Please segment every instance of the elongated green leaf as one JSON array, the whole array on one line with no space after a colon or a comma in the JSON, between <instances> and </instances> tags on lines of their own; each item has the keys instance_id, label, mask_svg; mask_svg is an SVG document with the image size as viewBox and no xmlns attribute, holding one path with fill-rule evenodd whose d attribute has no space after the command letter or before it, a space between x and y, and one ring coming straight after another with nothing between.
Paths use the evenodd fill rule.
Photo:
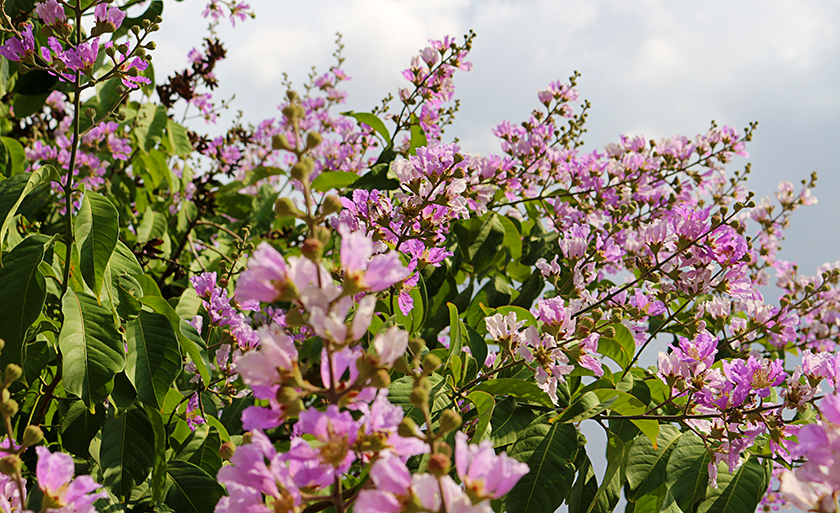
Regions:
<instances>
[{"instance_id":1,"label":"elongated green leaf","mask_svg":"<svg viewBox=\"0 0 840 513\"><path fill-rule=\"evenodd\" d=\"M7 164L5 167L9 175L12 176L19 174L24 174L25 166L27 159L23 145L16 139L8 137L2 137L2 142L6 147L8 154ZM34 97L29 96L36 106L39 101L43 105L41 98L46 99L42 94ZM16 96L16 100L20 95Z\"/></svg>"},{"instance_id":2,"label":"elongated green leaf","mask_svg":"<svg viewBox=\"0 0 840 513\"><path fill-rule=\"evenodd\" d=\"M598 348L598 353L608 357L620 365L623 369L627 367L634 356L635 346L635 340L627 327L620 323L616 323L611 325L615 330L616 334L613 338L607 338L603 337L599 339Z\"/></svg>"},{"instance_id":3,"label":"elongated green leaf","mask_svg":"<svg viewBox=\"0 0 840 513\"><path fill-rule=\"evenodd\" d=\"M217 480L195 464L185 461L173 460L168 463L167 474L172 484L165 498L165 503L174 511L181 513L213 513L217 502L224 494L224 489Z\"/></svg>"},{"instance_id":4,"label":"elongated green leaf","mask_svg":"<svg viewBox=\"0 0 840 513\"><path fill-rule=\"evenodd\" d=\"M81 271L84 279L99 300L101 294L105 270L119 238L119 218L118 211L108 199L92 191L86 191L80 211L76 221L76 235L80 250L80 261Z\"/></svg>"},{"instance_id":5,"label":"elongated green leaf","mask_svg":"<svg viewBox=\"0 0 840 513\"><path fill-rule=\"evenodd\" d=\"M428 144L427 138L423 129L417 121L416 119L416 115L412 115L412 122L410 130L409 147L408 155L416 155L417 148L424 147Z\"/></svg>"},{"instance_id":6,"label":"elongated green leaf","mask_svg":"<svg viewBox=\"0 0 840 513\"><path fill-rule=\"evenodd\" d=\"M89 444L102 427L105 421L105 408L101 406L97 407L95 413L91 413L88 407L81 401L74 401L61 420L61 432L63 449L81 458L86 459L90 456L89 451Z\"/></svg>"},{"instance_id":7,"label":"elongated green leaf","mask_svg":"<svg viewBox=\"0 0 840 513\"><path fill-rule=\"evenodd\" d=\"M461 321L457 307L451 303L447 303L450 316L450 345L448 354L443 366L443 368L447 368L453 355L461 355L463 344L463 334L465 330L463 322Z\"/></svg>"},{"instance_id":8,"label":"elongated green leaf","mask_svg":"<svg viewBox=\"0 0 840 513\"><path fill-rule=\"evenodd\" d=\"M326 192L332 189L341 189L353 184L357 180L359 179L359 175L351 172L336 171L322 172L312 181L311 185L312 189L322 192Z\"/></svg>"},{"instance_id":9,"label":"elongated green leaf","mask_svg":"<svg viewBox=\"0 0 840 513\"><path fill-rule=\"evenodd\" d=\"M628 497L630 501L637 501L643 496L657 490L665 483L667 463L682 434L677 429L671 426L663 426L659 434L656 448L646 437L638 437L634 442L628 454L626 466L626 473L630 490Z\"/></svg>"},{"instance_id":10,"label":"elongated green leaf","mask_svg":"<svg viewBox=\"0 0 840 513\"><path fill-rule=\"evenodd\" d=\"M154 458L151 477L151 484L153 503L161 498L165 489L167 464L166 453L166 436L164 420L159 412L151 408L147 408L146 410L150 420L154 437Z\"/></svg>"},{"instance_id":11,"label":"elongated green leaf","mask_svg":"<svg viewBox=\"0 0 840 513\"><path fill-rule=\"evenodd\" d=\"M665 483L667 491L663 505L663 509L670 507L673 502L683 511L692 511L695 504L705 496L708 480L708 464L711 458L702 439L690 433L684 433L680 438L670 457L666 466L666 476Z\"/></svg>"},{"instance_id":12,"label":"elongated green leaf","mask_svg":"<svg viewBox=\"0 0 840 513\"><path fill-rule=\"evenodd\" d=\"M2 364L14 363L21 366L25 356L24 345L27 331L40 315L46 298L46 285L45 280L39 269L44 255L47 237L39 235L29 237L17 245L3 260L0 270L0 337L5 340L5 346L2 352Z\"/></svg>"},{"instance_id":13,"label":"elongated green leaf","mask_svg":"<svg viewBox=\"0 0 840 513\"><path fill-rule=\"evenodd\" d=\"M115 418L113 410L109 412L103 427L100 451L100 459L103 470L104 483L117 497L127 497L133 488L143 482L149 474L154 464L155 446L155 433L147 413L142 408L132 408L120 416Z\"/></svg>"},{"instance_id":14,"label":"elongated green leaf","mask_svg":"<svg viewBox=\"0 0 840 513\"><path fill-rule=\"evenodd\" d=\"M504 447L514 443L522 432L533 422L536 417L530 408L518 405L516 399L509 397L496 403L491 419L491 438L494 444L494 448Z\"/></svg>"},{"instance_id":15,"label":"elongated green leaf","mask_svg":"<svg viewBox=\"0 0 840 513\"><path fill-rule=\"evenodd\" d=\"M164 130L168 121L168 117L164 106L157 106L151 103L147 103L140 108L137 114L137 123L132 133L135 134L140 149L147 152L155 147L155 143L163 138Z\"/></svg>"},{"instance_id":16,"label":"elongated green leaf","mask_svg":"<svg viewBox=\"0 0 840 513\"><path fill-rule=\"evenodd\" d=\"M168 119L166 129L171 147L174 154L183 157L189 156L193 150L192 144L190 142L186 128L171 119Z\"/></svg>"},{"instance_id":17,"label":"elongated green leaf","mask_svg":"<svg viewBox=\"0 0 840 513\"><path fill-rule=\"evenodd\" d=\"M537 404L550 408L555 407L549 396L534 382L520 380L512 378L499 378L486 381L474 387L473 390L483 391L495 396L500 395L507 395L528 403Z\"/></svg>"},{"instance_id":18,"label":"elongated green leaf","mask_svg":"<svg viewBox=\"0 0 840 513\"><path fill-rule=\"evenodd\" d=\"M504 246L510 251L512 260L515 262L520 262L522 251L522 237L519 231L514 224L508 217L496 214L505 231L504 239Z\"/></svg>"},{"instance_id":19,"label":"elongated green leaf","mask_svg":"<svg viewBox=\"0 0 840 513\"><path fill-rule=\"evenodd\" d=\"M603 480L587 510L587 513L592 512L601 497L605 497L612 492L614 496L617 488L620 488L620 482L617 487L613 480L620 479L618 475L627 453L628 447L619 437L611 434L608 441L607 454L607 468L604 474Z\"/></svg>"},{"instance_id":20,"label":"elongated green leaf","mask_svg":"<svg viewBox=\"0 0 840 513\"><path fill-rule=\"evenodd\" d=\"M177 337L168 319L159 313L141 312L137 318L128 323L127 330L128 349L127 374L136 388L139 399L148 406L161 410L168 390L181 371L181 355Z\"/></svg>"},{"instance_id":21,"label":"elongated green leaf","mask_svg":"<svg viewBox=\"0 0 840 513\"><path fill-rule=\"evenodd\" d=\"M410 417L419 424L424 424L423 412L411 404L410 395L414 386L413 378L409 376L405 376L392 382L389 388L389 399L392 403L402 407L406 416ZM433 415L448 407L452 402L445 393L450 390L445 381L439 374L433 373L429 378L431 389L430 395L431 411Z\"/></svg>"},{"instance_id":22,"label":"elongated green leaf","mask_svg":"<svg viewBox=\"0 0 840 513\"><path fill-rule=\"evenodd\" d=\"M553 419L553 422L564 423L574 423L591 418L607 410L618 399L614 396L602 401L595 392L590 391L577 398L558 416Z\"/></svg>"},{"instance_id":23,"label":"elongated green leaf","mask_svg":"<svg viewBox=\"0 0 840 513\"><path fill-rule=\"evenodd\" d=\"M88 407L100 402L111 393L114 375L123 369L125 362L125 351L122 337L118 331L111 313L107 308L100 306L95 298L83 292L76 292L69 288L63 299L64 324L59 335L59 347L63 356L63 384L66 391L82 399Z\"/></svg>"},{"instance_id":24,"label":"elongated green leaf","mask_svg":"<svg viewBox=\"0 0 840 513\"><path fill-rule=\"evenodd\" d=\"M707 489L705 498L700 502L697 508L697 513L742 513L748 511L755 511L762 498L767 491L770 478L770 467L761 463L757 457L748 455L746 460L734 474L729 474L727 465L724 461L719 464L719 470L717 482L717 488L710 486Z\"/></svg>"},{"instance_id":25,"label":"elongated green leaf","mask_svg":"<svg viewBox=\"0 0 840 513\"><path fill-rule=\"evenodd\" d=\"M0 246L1 248L19 207L27 195L40 185L60 180L59 175L52 166L46 165L33 172L17 174L0 182L0 220L2 224L0 228Z\"/></svg>"},{"instance_id":26,"label":"elongated green leaf","mask_svg":"<svg viewBox=\"0 0 840 513\"><path fill-rule=\"evenodd\" d=\"M473 391L466 397L476 407L478 414L478 421L472 439L475 442L481 441L490 423L495 405L495 399L489 394L482 391Z\"/></svg>"},{"instance_id":27,"label":"elongated green leaf","mask_svg":"<svg viewBox=\"0 0 840 513\"><path fill-rule=\"evenodd\" d=\"M157 296L144 296L141 301L155 311L163 315L169 320L176 334L181 347L191 358L205 383L210 383L210 377L206 363L206 357L202 352L206 353L206 348L204 342L194 328L181 319L169 303L161 297Z\"/></svg>"},{"instance_id":28,"label":"elongated green leaf","mask_svg":"<svg viewBox=\"0 0 840 513\"><path fill-rule=\"evenodd\" d=\"M549 423L551 414L546 414L535 420L521 435L507 454L512 457L529 465L529 473L522 477L509 494L505 503L509 513L554 513L560 506L568 495L574 481L575 473L574 461L579 447L576 428L568 424Z\"/></svg>"},{"instance_id":29,"label":"elongated green leaf","mask_svg":"<svg viewBox=\"0 0 840 513\"><path fill-rule=\"evenodd\" d=\"M387 146L391 146L391 138L389 132L384 123L376 115L369 113L356 113L352 111L342 113L342 115L352 117L359 122L369 126L375 130L385 141Z\"/></svg>"}]
</instances>

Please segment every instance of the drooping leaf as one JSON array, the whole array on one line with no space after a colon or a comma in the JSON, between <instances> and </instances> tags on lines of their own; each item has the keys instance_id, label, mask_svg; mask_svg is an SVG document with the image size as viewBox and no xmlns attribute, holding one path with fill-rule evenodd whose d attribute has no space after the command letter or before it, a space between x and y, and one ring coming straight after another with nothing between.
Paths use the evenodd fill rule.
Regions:
<instances>
[{"instance_id":1,"label":"drooping leaf","mask_svg":"<svg viewBox=\"0 0 840 513\"><path fill-rule=\"evenodd\" d=\"M666 476L665 483L667 491L663 505L663 509L674 503L683 511L693 511L693 506L705 496L708 480L708 464L711 458L702 439L690 433L683 433L673 450L666 466Z\"/></svg>"},{"instance_id":2,"label":"drooping leaf","mask_svg":"<svg viewBox=\"0 0 840 513\"><path fill-rule=\"evenodd\" d=\"M643 496L657 490L665 482L667 465L673 451L682 435L677 429L671 426L662 426L657 441L656 449L648 438L642 436L636 439L629 451L626 466L626 473L630 491L628 498L634 502Z\"/></svg>"},{"instance_id":3,"label":"drooping leaf","mask_svg":"<svg viewBox=\"0 0 840 513\"><path fill-rule=\"evenodd\" d=\"M747 455L745 461L734 474L730 474L725 462L720 462L716 488L711 486L707 488L705 498L698 504L697 513L742 513L748 511L755 511L767 489L770 479L770 466L762 464L758 458L752 455Z\"/></svg>"},{"instance_id":4,"label":"drooping leaf","mask_svg":"<svg viewBox=\"0 0 840 513\"><path fill-rule=\"evenodd\" d=\"M143 482L149 474L154 464L155 446L155 436L152 424L145 410L141 408L132 408L116 418L112 409L108 414L103 427L100 451L100 459L103 470L104 483L117 497L127 497L133 488Z\"/></svg>"},{"instance_id":5,"label":"drooping leaf","mask_svg":"<svg viewBox=\"0 0 840 513\"><path fill-rule=\"evenodd\" d=\"M217 502L224 494L224 489L215 478L196 465L185 461L174 460L169 462L167 472L171 485L165 499L165 503L174 511L181 513L213 513Z\"/></svg>"},{"instance_id":6,"label":"drooping leaf","mask_svg":"<svg viewBox=\"0 0 840 513\"><path fill-rule=\"evenodd\" d=\"M514 224L508 217L496 214L498 219L504 228L504 247L510 251L511 257L514 262L518 262L520 260L522 253L522 237L519 231Z\"/></svg>"},{"instance_id":7,"label":"drooping leaf","mask_svg":"<svg viewBox=\"0 0 840 513\"><path fill-rule=\"evenodd\" d=\"M125 367L125 351L122 337L118 331L111 313L107 308L100 306L95 298L83 292L78 292L68 289L63 299L64 324L59 335L59 345L63 358L63 384L66 391L82 399L88 407L100 402L110 394L114 376Z\"/></svg>"},{"instance_id":8,"label":"drooping leaf","mask_svg":"<svg viewBox=\"0 0 840 513\"><path fill-rule=\"evenodd\" d=\"M169 321L175 332L182 349L190 356L205 383L210 383L210 377L206 363L206 348L204 342L194 328L181 319L169 303L159 296L144 296L141 301L156 312L165 316Z\"/></svg>"},{"instance_id":9,"label":"drooping leaf","mask_svg":"<svg viewBox=\"0 0 840 513\"><path fill-rule=\"evenodd\" d=\"M40 317L47 293L45 280L39 269L40 264L44 256L46 236L36 235L29 237L20 243L4 258L0 267L0 330L0 337L6 341L0 360L4 365L10 363L22 365L25 353L23 345L29 328Z\"/></svg>"},{"instance_id":10,"label":"drooping leaf","mask_svg":"<svg viewBox=\"0 0 840 513\"><path fill-rule=\"evenodd\" d=\"M340 171L329 171L327 172L323 172L314 179L311 184L312 189L322 192L326 192L332 189L341 189L353 184L360 177L356 173Z\"/></svg>"},{"instance_id":11,"label":"drooping leaf","mask_svg":"<svg viewBox=\"0 0 840 513\"><path fill-rule=\"evenodd\" d=\"M522 432L533 422L536 417L532 410L524 406L518 405L516 399L509 397L496 403L491 419L491 438L494 444L494 448L503 447L515 443Z\"/></svg>"},{"instance_id":12,"label":"drooping leaf","mask_svg":"<svg viewBox=\"0 0 840 513\"><path fill-rule=\"evenodd\" d=\"M151 423L154 436L154 444L155 450L151 478L152 500L157 501L162 497L165 489L166 479L167 460L166 455L166 438L165 425L162 416L158 411L151 408L147 408L147 413Z\"/></svg>"},{"instance_id":13,"label":"drooping leaf","mask_svg":"<svg viewBox=\"0 0 840 513\"><path fill-rule=\"evenodd\" d=\"M83 278L98 299L100 298L106 267L115 248L119 237L119 228L118 211L108 199L92 191L86 191L76 223L76 235L80 250L80 265Z\"/></svg>"},{"instance_id":14,"label":"drooping leaf","mask_svg":"<svg viewBox=\"0 0 840 513\"><path fill-rule=\"evenodd\" d=\"M139 398L143 403L160 411L170 386L174 382L181 370L181 355L177 337L168 319L160 314L142 311L137 318L129 322L127 328L128 351L127 366L127 373L135 387Z\"/></svg>"},{"instance_id":15,"label":"drooping leaf","mask_svg":"<svg viewBox=\"0 0 840 513\"><path fill-rule=\"evenodd\" d=\"M193 149L189 139L187 130L180 124L168 118L166 129L171 147L174 154L183 157L187 157L192 153Z\"/></svg>"},{"instance_id":16,"label":"drooping leaf","mask_svg":"<svg viewBox=\"0 0 840 513\"><path fill-rule=\"evenodd\" d=\"M63 449L81 458L85 459L89 457L89 444L102 427L105 421L105 407L98 406L93 414L82 401L74 401L64 415L61 422L61 436Z\"/></svg>"},{"instance_id":17,"label":"drooping leaf","mask_svg":"<svg viewBox=\"0 0 840 513\"><path fill-rule=\"evenodd\" d=\"M18 209L25 197L40 185L60 180L58 173L52 166L46 165L33 172L17 174L0 182L0 219L3 223L0 227L0 247L1 247L11 226Z\"/></svg>"},{"instance_id":18,"label":"drooping leaf","mask_svg":"<svg viewBox=\"0 0 840 513\"><path fill-rule=\"evenodd\" d=\"M528 464L530 472L522 477L509 494L505 503L508 513L554 513L567 497L574 481L575 473L574 461L578 450L577 430L572 425L548 422L552 414L546 414L536 419L520 436L509 452L509 456Z\"/></svg>"},{"instance_id":19,"label":"drooping leaf","mask_svg":"<svg viewBox=\"0 0 840 513\"><path fill-rule=\"evenodd\" d=\"M482 391L474 391L467 395L467 399L473 403L478 413L478 421L472 439L475 442L481 441L490 423L495 405L495 401L492 395Z\"/></svg>"},{"instance_id":20,"label":"drooping leaf","mask_svg":"<svg viewBox=\"0 0 840 513\"><path fill-rule=\"evenodd\" d=\"M369 126L377 132L383 139L388 147L391 145L391 138L388 130L384 123L375 115L371 113L356 113L352 111L342 113L342 115L352 117L359 122Z\"/></svg>"},{"instance_id":21,"label":"drooping leaf","mask_svg":"<svg viewBox=\"0 0 840 513\"><path fill-rule=\"evenodd\" d=\"M612 503L608 495L618 496L617 495L621 485L620 480L620 471L626 457L627 451L629 447L617 436L611 434L608 439L607 454L607 466L601 483L597 490L595 495L586 512L591 513L602 498L607 498L607 502Z\"/></svg>"}]
</instances>

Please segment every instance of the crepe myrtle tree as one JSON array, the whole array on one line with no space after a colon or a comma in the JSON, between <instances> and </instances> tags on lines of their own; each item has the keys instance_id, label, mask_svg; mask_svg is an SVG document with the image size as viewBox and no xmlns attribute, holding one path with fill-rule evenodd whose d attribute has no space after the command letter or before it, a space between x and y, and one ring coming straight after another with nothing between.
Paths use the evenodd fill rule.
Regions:
<instances>
[{"instance_id":1,"label":"crepe myrtle tree","mask_svg":"<svg viewBox=\"0 0 840 513\"><path fill-rule=\"evenodd\" d=\"M253 125L235 121L221 137L204 134L229 102L214 98L215 66L227 53L215 30L217 23L246 21L254 12L244 3L214 0L203 10L209 29L180 72L162 78L153 72L154 33L162 22L164 1L10 0L0 3L0 134L0 364L0 412L5 437L0 444L0 507L1 511L346 512L552 512L564 505L570 512L610 512L624 496L628 512L739 512L791 504L801 509L835 513L840 482L840 440L838 263L806 275L776 255L793 211L816 202L810 192L817 178L780 185L775 199L755 200L745 185L750 169L726 169L753 136L754 124L742 132L713 123L706 133L655 140L624 136L591 153L581 150L589 104L579 99L575 76L541 89L524 121L497 124L498 153L482 156L450 142L444 133L458 111L454 75L468 70L474 35L430 41L401 73L406 83L367 113L346 112L341 38L333 66L296 89L287 82L279 116ZM588 453L583 423L604 429L607 454ZM591 459L606 457L606 471L596 475ZM769 300L758 290L769 291L773 274L777 293Z\"/></svg>"}]
</instances>

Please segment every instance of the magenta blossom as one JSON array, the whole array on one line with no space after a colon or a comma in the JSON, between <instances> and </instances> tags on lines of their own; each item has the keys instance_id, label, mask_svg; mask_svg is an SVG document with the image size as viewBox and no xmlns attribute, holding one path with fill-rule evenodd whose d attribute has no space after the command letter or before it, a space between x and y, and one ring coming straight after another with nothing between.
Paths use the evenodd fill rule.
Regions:
<instances>
[{"instance_id":1,"label":"magenta blossom","mask_svg":"<svg viewBox=\"0 0 840 513\"><path fill-rule=\"evenodd\" d=\"M116 31L121 25L127 14L117 6L109 6L104 3L100 3L94 8L94 13L96 24L92 31L92 35L99 35L105 33Z\"/></svg>"},{"instance_id":2,"label":"magenta blossom","mask_svg":"<svg viewBox=\"0 0 840 513\"><path fill-rule=\"evenodd\" d=\"M97 37L89 41L81 43L75 48L72 48L66 51L64 61L68 69L81 72L85 74L89 74L93 71L93 66L97 59L99 48L99 38Z\"/></svg>"},{"instance_id":3,"label":"magenta blossom","mask_svg":"<svg viewBox=\"0 0 840 513\"><path fill-rule=\"evenodd\" d=\"M505 454L496 455L491 441L484 441L478 445L470 445L465 434L458 431L455 436L456 443L454 456L457 474L465 486L467 494L475 499L500 498L511 490L521 477L529 472L528 465L513 459Z\"/></svg>"},{"instance_id":4,"label":"magenta blossom","mask_svg":"<svg viewBox=\"0 0 840 513\"><path fill-rule=\"evenodd\" d=\"M36 448L38 459L36 474L38 484L43 493L45 501L51 510L71 511L79 513L92 513L96 511L92 504L98 499L107 497L107 492L91 493L102 486L87 475L79 476L73 480L75 466L72 457L61 452L51 453L47 447L40 446Z\"/></svg>"},{"instance_id":5,"label":"magenta blossom","mask_svg":"<svg viewBox=\"0 0 840 513\"><path fill-rule=\"evenodd\" d=\"M35 52L35 45L32 25L27 23L21 33L22 40L11 36L0 49L0 55L12 61L18 61L31 59Z\"/></svg>"}]
</instances>

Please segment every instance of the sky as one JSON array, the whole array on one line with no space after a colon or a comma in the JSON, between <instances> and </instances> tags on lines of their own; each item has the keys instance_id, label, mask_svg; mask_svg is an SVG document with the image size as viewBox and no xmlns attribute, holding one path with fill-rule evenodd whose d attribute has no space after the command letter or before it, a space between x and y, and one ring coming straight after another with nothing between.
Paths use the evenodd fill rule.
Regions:
<instances>
[{"instance_id":1,"label":"sky","mask_svg":"<svg viewBox=\"0 0 840 513\"><path fill-rule=\"evenodd\" d=\"M586 149L600 148L624 134L656 139L676 134L692 136L706 130L712 120L742 129L751 121L760 122L747 159L753 170L748 186L760 197L771 195L781 180L797 183L816 170L821 178L814 192L820 203L795 213L780 257L797 262L804 273L813 273L823 262L840 260L840 164L840 3L835 0L708 0L701 2L671 2L663 0L542 0L312 0L306 1L248 0L258 16L233 28L223 22L218 30L230 53L216 69L221 85L213 97L228 98L235 93L234 109L243 110L244 120L255 122L280 115L275 107L286 93L280 83L284 72L300 85L313 65L325 72L331 64L336 31L343 33L346 59L344 70L354 79L347 84L348 110L369 111L385 94L405 85L400 73L429 39L463 35L471 28L478 34L471 54L474 70L456 76L456 94L463 106L448 135L460 138L463 150L473 153L499 152L491 129L502 120L522 121L539 105L535 93L553 80L568 78L576 69L582 76L577 84L583 98L591 100ZM200 45L207 23L199 15L207 0L167 1L153 61L159 78L185 66L187 51ZM591 453L603 451L603 435L592 431Z\"/></svg>"}]
</instances>

